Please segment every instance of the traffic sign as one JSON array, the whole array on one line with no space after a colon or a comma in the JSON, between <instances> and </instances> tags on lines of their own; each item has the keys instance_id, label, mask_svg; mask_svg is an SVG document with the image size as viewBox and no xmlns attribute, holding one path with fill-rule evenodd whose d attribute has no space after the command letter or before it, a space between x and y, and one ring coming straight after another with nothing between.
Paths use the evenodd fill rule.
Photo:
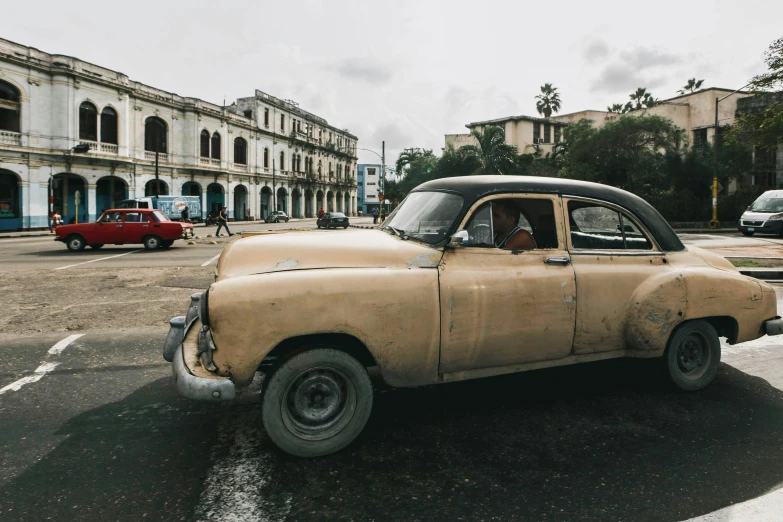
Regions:
<instances>
[{"instance_id":1,"label":"traffic sign","mask_svg":"<svg viewBox=\"0 0 783 522\"><path fill-rule=\"evenodd\" d=\"M378 196L379 201L384 201L384 195L383 193L379 193Z\"/></svg>"}]
</instances>

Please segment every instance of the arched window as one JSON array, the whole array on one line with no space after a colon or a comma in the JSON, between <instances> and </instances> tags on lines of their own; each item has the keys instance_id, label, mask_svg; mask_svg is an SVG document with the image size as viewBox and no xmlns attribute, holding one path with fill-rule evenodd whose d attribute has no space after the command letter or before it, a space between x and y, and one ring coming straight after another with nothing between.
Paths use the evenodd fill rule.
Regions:
<instances>
[{"instance_id":1,"label":"arched window","mask_svg":"<svg viewBox=\"0 0 783 522\"><path fill-rule=\"evenodd\" d=\"M284 151L281 151L280 154L280 164L279 168L281 171L285 170L285 156Z\"/></svg>"},{"instance_id":2,"label":"arched window","mask_svg":"<svg viewBox=\"0 0 783 522\"><path fill-rule=\"evenodd\" d=\"M83 140L96 141L98 140L97 131L97 109L91 102L83 102L79 108L79 138Z\"/></svg>"},{"instance_id":3,"label":"arched window","mask_svg":"<svg viewBox=\"0 0 783 522\"><path fill-rule=\"evenodd\" d=\"M18 90L12 85L4 81L0 81L0 130L4 130L12 132L20 132L20 95Z\"/></svg>"},{"instance_id":4,"label":"arched window","mask_svg":"<svg viewBox=\"0 0 783 522\"><path fill-rule=\"evenodd\" d=\"M208 130L202 130L200 137L200 157L208 158L209 156L210 136Z\"/></svg>"},{"instance_id":5,"label":"arched window","mask_svg":"<svg viewBox=\"0 0 783 522\"><path fill-rule=\"evenodd\" d=\"M211 159L221 159L221 136L217 131L212 134L211 140Z\"/></svg>"},{"instance_id":6,"label":"arched window","mask_svg":"<svg viewBox=\"0 0 783 522\"><path fill-rule=\"evenodd\" d=\"M263 159L263 167L265 168L269 168L269 150L268 148L264 148Z\"/></svg>"},{"instance_id":7,"label":"arched window","mask_svg":"<svg viewBox=\"0 0 783 522\"><path fill-rule=\"evenodd\" d=\"M101 120L100 141L104 143L118 144L118 119L116 111L110 107L105 107L101 113Z\"/></svg>"},{"instance_id":8,"label":"arched window","mask_svg":"<svg viewBox=\"0 0 783 522\"><path fill-rule=\"evenodd\" d=\"M234 141L234 163L236 164L247 165L247 143L242 137L237 137Z\"/></svg>"},{"instance_id":9,"label":"arched window","mask_svg":"<svg viewBox=\"0 0 783 522\"><path fill-rule=\"evenodd\" d=\"M167 125L163 120L157 117L149 117L145 123L145 150L152 152L167 153Z\"/></svg>"}]
</instances>

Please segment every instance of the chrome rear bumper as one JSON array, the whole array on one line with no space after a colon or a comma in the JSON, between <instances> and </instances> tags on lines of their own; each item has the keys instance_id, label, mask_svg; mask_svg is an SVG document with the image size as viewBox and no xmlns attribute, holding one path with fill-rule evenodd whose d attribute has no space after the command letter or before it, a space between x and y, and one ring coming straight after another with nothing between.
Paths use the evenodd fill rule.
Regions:
<instances>
[{"instance_id":1,"label":"chrome rear bumper","mask_svg":"<svg viewBox=\"0 0 783 522\"><path fill-rule=\"evenodd\" d=\"M770 336L783 334L783 319L779 317L769 320L765 321L765 333Z\"/></svg>"}]
</instances>

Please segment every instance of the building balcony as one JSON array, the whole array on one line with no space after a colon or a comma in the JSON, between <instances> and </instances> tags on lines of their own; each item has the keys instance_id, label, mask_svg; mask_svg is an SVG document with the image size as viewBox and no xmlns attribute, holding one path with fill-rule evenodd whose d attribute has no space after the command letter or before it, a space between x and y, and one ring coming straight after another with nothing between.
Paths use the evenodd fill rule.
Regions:
<instances>
[{"instance_id":1,"label":"building balcony","mask_svg":"<svg viewBox=\"0 0 783 522\"><path fill-rule=\"evenodd\" d=\"M0 130L0 145L8 145L21 146L21 133L14 132L10 131Z\"/></svg>"},{"instance_id":2,"label":"building balcony","mask_svg":"<svg viewBox=\"0 0 783 522\"><path fill-rule=\"evenodd\" d=\"M248 171L248 167L246 164L232 163L231 166L232 169L246 172Z\"/></svg>"},{"instance_id":3,"label":"building balcony","mask_svg":"<svg viewBox=\"0 0 783 522\"><path fill-rule=\"evenodd\" d=\"M212 158L200 157L199 160L199 164L207 166L220 168L221 166L221 160Z\"/></svg>"},{"instance_id":4,"label":"building balcony","mask_svg":"<svg viewBox=\"0 0 783 522\"><path fill-rule=\"evenodd\" d=\"M144 151L144 159L155 162L156 158L156 153L153 151ZM158 163L169 163L169 153L158 153Z\"/></svg>"},{"instance_id":5,"label":"building balcony","mask_svg":"<svg viewBox=\"0 0 783 522\"><path fill-rule=\"evenodd\" d=\"M113 144L81 139L79 142L80 145L88 145L90 152L98 152L110 154L118 154L118 144Z\"/></svg>"}]
</instances>

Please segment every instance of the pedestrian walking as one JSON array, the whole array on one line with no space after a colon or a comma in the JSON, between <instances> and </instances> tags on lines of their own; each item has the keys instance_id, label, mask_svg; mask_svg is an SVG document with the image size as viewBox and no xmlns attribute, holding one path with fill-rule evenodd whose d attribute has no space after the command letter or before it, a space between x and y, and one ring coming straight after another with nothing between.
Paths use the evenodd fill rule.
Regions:
<instances>
[{"instance_id":1,"label":"pedestrian walking","mask_svg":"<svg viewBox=\"0 0 783 522\"><path fill-rule=\"evenodd\" d=\"M191 221L189 217L189 207L186 205L182 211L181 214L181 222L190 223L191 223Z\"/></svg>"},{"instance_id":2,"label":"pedestrian walking","mask_svg":"<svg viewBox=\"0 0 783 522\"><path fill-rule=\"evenodd\" d=\"M379 212L377 207L373 207L372 211L373 219L373 224L377 224L379 213Z\"/></svg>"},{"instance_id":3,"label":"pedestrian walking","mask_svg":"<svg viewBox=\"0 0 783 522\"><path fill-rule=\"evenodd\" d=\"M227 207L223 206L218 216L218 227L216 232L216 236L220 237L220 231L223 226L230 237L234 234L230 232L228 225Z\"/></svg>"}]
</instances>

